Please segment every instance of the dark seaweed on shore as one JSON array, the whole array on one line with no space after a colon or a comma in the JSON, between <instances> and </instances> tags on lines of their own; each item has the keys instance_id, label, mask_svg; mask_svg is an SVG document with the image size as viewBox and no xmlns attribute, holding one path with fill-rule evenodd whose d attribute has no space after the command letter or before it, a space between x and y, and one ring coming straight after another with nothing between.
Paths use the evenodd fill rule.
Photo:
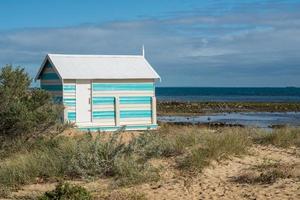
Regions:
<instances>
[{"instance_id":1,"label":"dark seaweed on shore","mask_svg":"<svg viewBox=\"0 0 300 200\"><path fill-rule=\"evenodd\" d=\"M300 111L300 103L275 103L253 102L174 102L169 102L163 101L165 102L158 102L157 106L158 114L163 115L167 114L169 115L174 114L178 115L179 114L202 114L209 113L232 112L296 112Z\"/></svg>"}]
</instances>

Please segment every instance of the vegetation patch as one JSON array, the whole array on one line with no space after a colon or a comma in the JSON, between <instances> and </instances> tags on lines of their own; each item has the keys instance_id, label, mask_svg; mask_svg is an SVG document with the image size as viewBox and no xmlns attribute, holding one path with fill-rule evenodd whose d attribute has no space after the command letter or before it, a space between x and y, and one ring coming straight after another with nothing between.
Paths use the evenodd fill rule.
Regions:
<instances>
[{"instance_id":1,"label":"vegetation patch","mask_svg":"<svg viewBox=\"0 0 300 200\"><path fill-rule=\"evenodd\" d=\"M171 138L173 137L167 133L163 133L162 129L165 130L163 127L159 132L148 131L143 133L139 136L135 138L130 142L130 146L132 149L132 151L139 155L142 159L147 159L155 157L166 157L175 156L183 153L183 149L176 144L176 138ZM174 135L174 137L176 137L179 135Z\"/></svg>"},{"instance_id":2,"label":"vegetation patch","mask_svg":"<svg viewBox=\"0 0 300 200\"><path fill-rule=\"evenodd\" d=\"M15 188L22 185L34 182L37 177L46 180L53 177L59 177L72 179L73 178L108 177L112 177L116 180L114 184L120 186L127 186L143 182L159 180L158 171L143 159L140 159L131 152L131 148L118 140L120 133L116 132L107 140L101 134L96 138L92 138L89 134L78 137L67 137L61 136L40 141L38 145L33 145L34 148L28 149L27 151L18 153L0 162L0 186Z\"/></svg>"},{"instance_id":3,"label":"vegetation patch","mask_svg":"<svg viewBox=\"0 0 300 200\"><path fill-rule=\"evenodd\" d=\"M0 158L4 159L12 155L17 152L26 151L31 145L36 144L40 137L51 137L56 135L61 132L66 128L72 126L72 124L62 124L60 120L63 112L63 106L54 102L51 94L43 90L30 88L31 80L30 76L21 68L15 68L11 66L6 66L0 69L0 148Z\"/></svg>"},{"instance_id":4,"label":"vegetation patch","mask_svg":"<svg viewBox=\"0 0 300 200\"><path fill-rule=\"evenodd\" d=\"M172 160L175 160L175 167L184 172L199 172L213 161L218 161L233 156L240 156L246 153L253 143L266 144L272 144L276 145L280 142L287 145L279 145L284 146L295 145L297 140L297 129L293 129L277 130L273 133L265 133L256 129L235 128L209 129L200 129L196 126L172 126L164 124L158 130L141 132L129 141L122 140L122 131L116 132L111 134L97 133L95 138L90 133L69 137L63 135L52 137L43 136L30 139L23 143L22 148L17 149L12 152L8 149L1 149L3 152L8 151L10 155L3 158L0 162L0 187L1 196L5 196L13 189L18 189L21 185L43 181L61 179L66 180L79 179L110 178L112 188L121 187L128 187L140 184L159 180L159 170L152 165L150 159L155 158L162 159L173 157ZM253 170L238 177L234 180L235 182L257 184L272 183L278 179L287 177L287 171L282 170L286 167L281 167L271 163L255 166L254 174ZM25 140L19 141L17 139L13 142L20 145ZM280 134L277 136L268 136L271 134ZM283 132L289 135L282 136Z\"/></svg>"},{"instance_id":5,"label":"vegetation patch","mask_svg":"<svg viewBox=\"0 0 300 200\"><path fill-rule=\"evenodd\" d=\"M213 160L217 161L221 159L227 158L229 156L238 156L243 154L247 152L248 147L251 145L251 141L249 137L245 134L240 132L240 129L226 129L221 133L213 133L199 134L196 145L192 145L188 153L177 159L177 164L178 168L183 169L187 169L198 170L200 171L206 166Z\"/></svg>"},{"instance_id":6,"label":"vegetation patch","mask_svg":"<svg viewBox=\"0 0 300 200\"><path fill-rule=\"evenodd\" d=\"M158 170L148 163L139 164L141 162L135 159L130 156L129 157L125 156L117 159L115 165L115 173L116 173L114 177L114 186L130 186L142 183L149 182L158 181L160 177L159 178Z\"/></svg>"},{"instance_id":7,"label":"vegetation patch","mask_svg":"<svg viewBox=\"0 0 300 200\"><path fill-rule=\"evenodd\" d=\"M253 135L253 141L258 144L267 145L272 145L285 148L293 146L298 147L300 147L300 130L296 128L292 128L288 127L287 128L273 129L271 133L269 132L262 132L264 131L256 132L257 133Z\"/></svg>"},{"instance_id":8,"label":"vegetation patch","mask_svg":"<svg viewBox=\"0 0 300 200\"><path fill-rule=\"evenodd\" d=\"M39 145L36 145L36 148L30 149L26 151L18 153L6 159L0 163L0 185L4 185L6 186L13 187L33 182L35 178L40 177L46 179L50 177L55 177L62 176L67 169L68 164L70 164L69 158L70 154L74 151L74 144L72 141L62 137L54 138L56 139L38 141Z\"/></svg>"},{"instance_id":9,"label":"vegetation patch","mask_svg":"<svg viewBox=\"0 0 300 200\"><path fill-rule=\"evenodd\" d=\"M46 192L46 193L39 198L39 200L91 200L92 198L91 194L83 187L77 185L73 185L69 183L65 182L66 183L59 183L53 191Z\"/></svg>"},{"instance_id":10,"label":"vegetation patch","mask_svg":"<svg viewBox=\"0 0 300 200\"><path fill-rule=\"evenodd\" d=\"M59 122L60 117L63 111L63 106L53 103L52 97L49 93L43 90L29 88L32 80L23 68L14 68L11 66L6 66L1 68L0 75L0 128L0 141L8 137L23 137L28 138L34 135L40 135L45 133Z\"/></svg>"},{"instance_id":11,"label":"vegetation patch","mask_svg":"<svg viewBox=\"0 0 300 200\"><path fill-rule=\"evenodd\" d=\"M239 176L233 178L233 181L237 183L244 184L242 183L251 184L271 184L275 183L278 179L295 178L299 178L299 175L295 174L295 169L299 167L299 166L283 164L277 161L266 159L265 158L264 162L249 169L245 172Z\"/></svg>"},{"instance_id":12,"label":"vegetation patch","mask_svg":"<svg viewBox=\"0 0 300 200\"><path fill-rule=\"evenodd\" d=\"M117 191L113 191L107 194L103 195L96 199L107 200L147 200L146 195L143 193L138 191L128 192L130 191L125 191L115 190Z\"/></svg>"},{"instance_id":13,"label":"vegetation patch","mask_svg":"<svg viewBox=\"0 0 300 200\"><path fill-rule=\"evenodd\" d=\"M0 185L12 188L17 188L18 186L34 182L37 178L45 180L57 177L69 179L77 178L108 177L113 177L113 186L129 186L151 181L158 181L160 172L147 161L152 158L166 158L171 156L175 158L178 169L201 171L205 166L209 165L211 161L224 159L230 156L238 156L244 154L251 145L251 140L248 133L245 129L235 128L222 129L222 131L210 131L191 126L180 127L176 126L163 125L158 131L147 131L142 133L134 138L128 143L122 142L122 132L116 132L108 137L102 133L98 134L96 138L88 134L72 137L59 136L52 138L44 137L36 140L20 152L16 153L0 162Z\"/></svg>"}]
</instances>

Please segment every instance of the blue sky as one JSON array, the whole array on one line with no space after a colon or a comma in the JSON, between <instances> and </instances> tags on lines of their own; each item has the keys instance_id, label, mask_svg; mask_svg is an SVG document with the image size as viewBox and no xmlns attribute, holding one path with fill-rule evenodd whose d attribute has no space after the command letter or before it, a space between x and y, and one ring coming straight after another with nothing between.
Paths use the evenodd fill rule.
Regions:
<instances>
[{"instance_id":1,"label":"blue sky","mask_svg":"<svg viewBox=\"0 0 300 200\"><path fill-rule=\"evenodd\" d=\"M300 0L245 0L241 1L233 0L132 0L125 1L106 0L42 0L0 0L0 66L7 64L19 65L25 68L33 77L46 53L103 54L140 54L142 43L146 48L146 57L163 78L159 86L266 86L300 86Z\"/></svg>"}]
</instances>

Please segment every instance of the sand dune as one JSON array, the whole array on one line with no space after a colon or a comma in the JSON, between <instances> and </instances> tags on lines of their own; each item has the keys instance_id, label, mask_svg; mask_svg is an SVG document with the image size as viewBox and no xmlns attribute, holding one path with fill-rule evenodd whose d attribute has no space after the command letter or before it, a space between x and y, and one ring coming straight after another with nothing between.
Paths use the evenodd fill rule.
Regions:
<instances>
[{"instance_id":1,"label":"sand dune","mask_svg":"<svg viewBox=\"0 0 300 200\"><path fill-rule=\"evenodd\" d=\"M173 170L167 170L165 179L161 182L159 187L150 190L151 186L145 185L140 187L147 195L151 199L300 199L300 182L299 178L293 178L281 179L272 184L239 184L232 181L234 177L238 176L242 173L255 165L263 162L267 159L291 165L296 165L300 166L299 150L293 149L287 150L283 150L272 147L263 147L257 146L251 149L251 154L242 158L235 158L217 163L213 163L213 165L203 170L203 173L197 176L182 176L177 172Z\"/></svg>"},{"instance_id":2,"label":"sand dune","mask_svg":"<svg viewBox=\"0 0 300 200\"><path fill-rule=\"evenodd\" d=\"M156 199L160 200L169 199L231 199L284 199L300 199L300 150L295 148L285 149L281 149L270 146L255 146L250 149L250 154L239 158L235 157L227 160L212 163L212 165L206 168L200 174L186 173L179 171L174 168L174 160L170 159L160 160L151 160L152 164L158 166L162 166L161 175L161 181L154 183L148 183L128 188L110 189L110 179L102 179L95 181L86 182L78 181L76 183L84 186L94 194L97 198L102 199L105 195L107 199L118 199L118 196L110 194L129 193L136 193L134 192L144 193L147 199ZM274 183L268 184L257 183L257 184L238 183L234 180L241 175L253 170L258 165L267 161L293 167L293 176L277 179ZM19 191L13 193L12 199L27 196L35 196L43 192L54 188L55 183L39 184L26 185Z\"/></svg>"}]
</instances>

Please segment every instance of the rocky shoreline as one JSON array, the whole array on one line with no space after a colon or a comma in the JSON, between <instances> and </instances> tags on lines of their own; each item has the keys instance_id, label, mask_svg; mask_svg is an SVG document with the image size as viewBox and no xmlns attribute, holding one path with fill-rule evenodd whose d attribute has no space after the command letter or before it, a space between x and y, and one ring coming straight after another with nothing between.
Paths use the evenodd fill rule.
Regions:
<instances>
[{"instance_id":1,"label":"rocky shoreline","mask_svg":"<svg viewBox=\"0 0 300 200\"><path fill-rule=\"evenodd\" d=\"M288 103L279 103L257 102L186 102L166 101L162 101L157 103L157 109L158 115L202 115L212 113L221 113L226 112L228 113L233 112L300 112L300 102Z\"/></svg>"},{"instance_id":2,"label":"rocky shoreline","mask_svg":"<svg viewBox=\"0 0 300 200\"><path fill-rule=\"evenodd\" d=\"M158 124L160 125L165 124L179 126L196 126L200 128L226 128L236 127L245 128L246 126L242 124L236 123L229 123L217 122L205 123L199 122L195 123L189 122L160 122L159 120ZM288 127L287 125L277 124L273 124L275 125L270 125L266 128L275 129L279 129L283 128Z\"/></svg>"},{"instance_id":3,"label":"rocky shoreline","mask_svg":"<svg viewBox=\"0 0 300 200\"><path fill-rule=\"evenodd\" d=\"M199 122L195 123L189 122L160 122L159 120L158 124L160 125L165 124L181 126L196 126L200 128L213 128L230 127L245 127L244 125L240 124L229 124L220 122L206 123Z\"/></svg>"}]
</instances>

